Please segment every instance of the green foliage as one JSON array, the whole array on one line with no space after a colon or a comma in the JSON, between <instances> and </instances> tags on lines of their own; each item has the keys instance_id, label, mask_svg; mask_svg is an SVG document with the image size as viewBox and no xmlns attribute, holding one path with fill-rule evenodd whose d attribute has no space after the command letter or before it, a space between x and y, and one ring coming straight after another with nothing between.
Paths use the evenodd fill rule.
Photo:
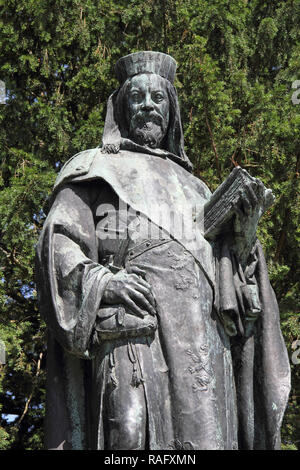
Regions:
<instances>
[{"instance_id":1,"label":"green foliage","mask_svg":"<svg viewBox=\"0 0 300 470\"><path fill-rule=\"evenodd\" d=\"M0 105L0 335L6 346L7 364L0 369L0 398L2 418L0 425L0 449L38 449L42 447L42 425L44 410L45 327L38 314L34 281L34 247L43 222L43 208L50 193L58 167L75 153L100 144L104 121L107 97L117 86L113 71L115 61L123 55L140 50L157 50L171 54L179 63L176 81L180 100L187 152L195 166L195 172L213 191L229 173L235 164L239 164L274 190L277 202L262 219L259 232L267 258L271 281L281 305L283 332L291 358L293 341L299 338L299 149L300 105L292 105L292 81L300 79L299 30L300 0L273 1L267 0L106 0L0 0L0 79L5 82L8 96L6 105ZM282 433L284 449L300 448L300 399L299 395L300 365L293 365L293 387ZM4 417L9 413L18 417L11 423Z\"/></svg>"}]
</instances>

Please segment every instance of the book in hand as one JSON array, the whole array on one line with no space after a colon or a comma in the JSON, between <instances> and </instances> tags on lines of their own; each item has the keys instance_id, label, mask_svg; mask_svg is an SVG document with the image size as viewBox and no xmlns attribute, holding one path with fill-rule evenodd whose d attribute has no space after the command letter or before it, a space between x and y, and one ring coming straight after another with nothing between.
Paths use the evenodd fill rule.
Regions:
<instances>
[{"instance_id":1,"label":"book in hand","mask_svg":"<svg viewBox=\"0 0 300 470\"><path fill-rule=\"evenodd\" d=\"M235 213L235 209L241 196L241 192L245 186L258 181L258 180L254 178L245 170L237 166L233 170L225 181L218 187L204 207L204 235L207 240L212 240L229 229L233 217ZM264 199L262 205L262 214L274 201L274 197L270 189L265 188L264 195Z\"/></svg>"}]
</instances>

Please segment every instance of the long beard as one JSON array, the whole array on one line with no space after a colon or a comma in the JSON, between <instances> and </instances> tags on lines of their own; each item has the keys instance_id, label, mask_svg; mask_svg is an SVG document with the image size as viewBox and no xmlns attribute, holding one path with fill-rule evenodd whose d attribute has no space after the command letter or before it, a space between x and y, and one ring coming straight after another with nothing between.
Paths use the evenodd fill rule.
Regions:
<instances>
[{"instance_id":1,"label":"long beard","mask_svg":"<svg viewBox=\"0 0 300 470\"><path fill-rule=\"evenodd\" d=\"M145 113L140 111L133 115L130 122L130 137L138 144L143 146L147 146L151 148L158 148L165 135L166 131L166 125L163 120L162 116L155 112Z\"/></svg>"}]
</instances>

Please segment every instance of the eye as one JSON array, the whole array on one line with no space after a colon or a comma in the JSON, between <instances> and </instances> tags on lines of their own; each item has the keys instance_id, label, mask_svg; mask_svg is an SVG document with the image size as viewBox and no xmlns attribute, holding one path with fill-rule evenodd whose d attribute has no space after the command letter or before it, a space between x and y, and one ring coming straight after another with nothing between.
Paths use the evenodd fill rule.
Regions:
<instances>
[{"instance_id":1,"label":"eye","mask_svg":"<svg viewBox=\"0 0 300 470\"><path fill-rule=\"evenodd\" d=\"M140 92L136 91L132 91L130 94L131 99L134 103L138 103L141 99L141 95Z\"/></svg>"},{"instance_id":2,"label":"eye","mask_svg":"<svg viewBox=\"0 0 300 470\"><path fill-rule=\"evenodd\" d=\"M165 97L163 93L161 92L154 92L152 96L152 98L154 102L159 103L165 99Z\"/></svg>"}]
</instances>

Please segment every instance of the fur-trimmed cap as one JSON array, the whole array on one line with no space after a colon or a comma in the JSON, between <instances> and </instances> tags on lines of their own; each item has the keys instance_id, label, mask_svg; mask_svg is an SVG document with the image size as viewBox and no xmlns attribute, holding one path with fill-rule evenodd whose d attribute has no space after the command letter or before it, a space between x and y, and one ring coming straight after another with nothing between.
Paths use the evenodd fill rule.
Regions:
<instances>
[{"instance_id":1,"label":"fur-trimmed cap","mask_svg":"<svg viewBox=\"0 0 300 470\"><path fill-rule=\"evenodd\" d=\"M147 51L138 52L127 55L118 60L115 66L115 72L120 84L124 83L126 79L140 73L153 73L161 76L169 81L173 84L176 70L176 61L170 56L161 52Z\"/></svg>"}]
</instances>

